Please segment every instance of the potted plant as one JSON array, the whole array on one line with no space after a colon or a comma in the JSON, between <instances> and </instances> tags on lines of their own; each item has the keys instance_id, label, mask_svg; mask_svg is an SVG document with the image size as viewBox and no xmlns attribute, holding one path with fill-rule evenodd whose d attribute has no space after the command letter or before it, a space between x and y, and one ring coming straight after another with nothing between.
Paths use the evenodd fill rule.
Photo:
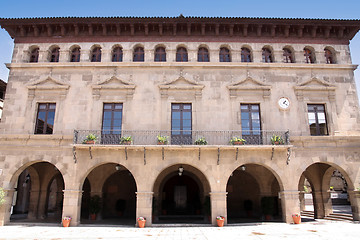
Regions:
<instances>
[{"instance_id":1,"label":"potted plant","mask_svg":"<svg viewBox=\"0 0 360 240\"><path fill-rule=\"evenodd\" d=\"M0 206L5 203L5 193L3 189L4 188L0 188Z\"/></svg>"},{"instance_id":2,"label":"potted plant","mask_svg":"<svg viewBox=\"0 0 360 240\"><path fill-rule=\"evenodd\" d=\"M89 203L90 219L92 220L96 220L97 214L100 212L101 208L101 197L99 195L95 195L91 197Z\"/></svg>"},{"instance_id":3,"label":"potted plant","mask_svg":"<svg viewBox=\"0 0 360 240\"><path fill-rule=\"evenodd\" d=\"M120 138L120 144L123 145L130 145L132 141L132 137L130 136L124 136Z\"/></svg>"},{"instance_id":4,"label":"potted plant","mask_svg":"<svg viewBox=\"0 0 360 240\"><path fill-rule=\"evenodd\" d=\"M246 140L242 138L234 137L230 140L230 144L235 145L244 145L246 142Z\"/></svg>"},{"instance_id":5,"label":"potted plant","mask_svg":"<svg viewBox=\"0 0 360 240\"><path fill-rule=\"evenodd\" d=\"M145 227L146 219L145 217L138 217L137 220L139 228L144 228Z\"/></svg>"},{"instance_id":6,"label":"potted plant","mask_svg":"<svg viewBox=\"0 0 360 240\"><path fill-rule=\"evenodd\" d=\"M63 227L69 227L71 219L71 217L70 216L66 216L62 218L62 221Z\"/></svg>"},{"instance_id":7,"label":"potted plant","mask_svg":"<svg viewBox=\"0 0 360 240\"><path fill-rule=\"evenodd\" d=\"M225 217L221 216L217 216L216 218L217 222L217 224L219 227L223 227L224 225L224 223Z\"/></svg>"},{"instance_id":8,"label":"potted plant","mask_svg":"<svg viewBox=\"0 0 360 240\"><path fill-rule=\"evenodd\" d=\"M300 214L292 214L292 219L293 217L294 224L300 224L301 222L301 218Z\"/></svg>"},{"instance_id":9,"label":"potted plant","mask_svg":"<svg viewBox=\"0 0 360 240\"><path fill-rule=\"evenodd\" d=\"M166 145L168 142L168 136L164 136L158 135L157 138L157 144L160 145Z\"/></svg>"},{"instance_id":10,"label":"potted plant","mask_svg":"<svg viewBox=\"0 0 360 240\"><path fill-rule=\"evenodd\" d=\"M207 145L208 143L204 137L200 137L202 138L198 138L196 141L195 139L195 145Z\"/></svg>"},{"instance_id":11,"label":"potted plant","mask_svg":"<svg viewBox=\"0 0 360 240\"><path fill-rule=\"evenodd\" d=\"M96 139L97 141L97 136L93 134L89 134L89 136L88 134L84 140L83 139L83 144L95 144Z\"/></svg>"},{"instance_id":12,"label":"potted plant","mask_svg":"<svg viewBox=\"0 0 360 240\"><path fill-rule=\"evenodd\" d=\"M272 145L280 145L284 144L284 141L282 137L277 135L273 135L271 138L271 141Z\"/></svg>"},{"instance_id":13,"label":"potted plant","mask_svg":"<svg viewBox=\"0 0 360 240\"><path fill-rule=\"evenodd\" d=\"M271 220L271 218L274 212L274 198L269 196L267 197L263 197L261 200L261 205L262 213L264 214L265 218L265 220Z\"/></svg>"}]
</instances>

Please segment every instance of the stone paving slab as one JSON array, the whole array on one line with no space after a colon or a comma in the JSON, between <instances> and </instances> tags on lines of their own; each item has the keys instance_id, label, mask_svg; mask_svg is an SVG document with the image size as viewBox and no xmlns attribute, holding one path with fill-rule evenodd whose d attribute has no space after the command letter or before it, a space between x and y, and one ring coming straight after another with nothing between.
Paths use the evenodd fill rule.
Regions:
<instances>
[{"instance_id":1,"label":"stone paving slab","mask_svg":"<svg viewBox=\"0 0 360 240\"><path fill-rule=\"evenodd\" d=\"M47 239L51 240L64 239L121 239L178 240L186 239L187 240L207 240L212 239L216 240L233 239L254 239L258 240L267 239L304 239L309 240L314 239L318 240L345 239L360 239L360 224L356 223L325 221L317 221L309 223L303 223L298 225L282 223L249 224L237 226L226 226L222 228L216 227L150 227L141 229L133 227L91 227L87 226L71 227L67 228L55 226L45 226L13 225L0 227L0 239Z\"/></svg>"}]
</instances>

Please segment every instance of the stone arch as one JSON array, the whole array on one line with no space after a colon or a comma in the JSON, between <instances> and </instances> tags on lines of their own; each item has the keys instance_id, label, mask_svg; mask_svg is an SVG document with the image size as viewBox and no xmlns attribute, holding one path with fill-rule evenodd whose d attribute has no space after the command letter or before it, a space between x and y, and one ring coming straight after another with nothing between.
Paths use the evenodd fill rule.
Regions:
<instances>
[{"instance_id":1,"label":"stone arch","mask_svg":"<svg viewBox=\"0 0 360 240\"><path fill-rule=\"evenodd\" d=\"M336 50L331 46L327 46L324 48L325 54L325 62L327 62L326 56L326 52L327 50L331 52L332 62L330 63L334 64L337 63L337 57Z\"/></svg>"},{"instance_id":2,"label":"stone arch","mask_svg":"<svg viewBox=\"0 0 360 240\"><path fill-rule=\"evenodd\" d=\"M60 221L62 208L63 196L63 192L65 184L63 174L55 164L47 161L29 161L17 169L14 169L12 174L8 174L4 182L7 182L6 187L10 194L10 202L7 206L5 217L5 222L10 221L10 212L11 202L15 202L13 215L20 214L16 217L12 218L12 221L27 219L26 221L30 221L37 222L42 220L40 219L47 219L48 222L55 221L55 222ZM56 192L61 194L56 195L57 199L54 200L59 204L52 210L57 210L51 214L50 213L47 208L49 200L49 187L55 177L59 183L55 187ZM27 184L31 184L31 188L27 188Z\"/></svg>"},{"instance_id":3,"label":"stone arch","mask_svg":"<svg viewBox=\"0 0 360 240\"><path fill-rule=\"evenodd\" d=\"M97 195L101 198L100 212L98 214L96 223L100 223L107 224L107 219L113 219L112 221L118 222L122 224L135 224L136 206L136 198L137 186L135 177L127 167L122 164L114 162L103 162L93 166L84 173L80 180L81 189L83 193L81 204L81 222L86 222L92 213L88 204L91 202L91 198Z\"/></svg>"},{"instance_id":4,"label":"stone arch","mask_svg":"<svg viewBox=\"0 0 360 240\"><path fill-rule=\"evenodd\" d=\"M290 62L294 63L296 62L295 53L295 48L294 50L293 46L289 45L285 45L282 49L283 51L283 53L286 49L290 51L291 53L291 55L292 61Z\"/></svg>"},{"instance_id":5,"label":"stone arch","mask_svg":"<svg viewBox=\"0 0 360 240\"><path fill-rule=\"evenodd\" d=\"M310 46L306 45L308 46L305 46L303 50L304 50L305 53L306 50L310 50L311 54L311 58L312 58L310 63L315 63L317 62L317 58L316 56L314 47Z\"/></svg>"},{"instance_id":6,"label":"stone arch","mask_svg":"<svg viewBox=\"0 0 360 240\"><path fill-rule=\"evenodd\" d=\"M330 192L330 179L334 171L338 170L346 180L348 187L348 192L352 210L354 220L358 219L358 211L356 211L358 203L352 196L354 188L353 182L346 171L341 167L337 164L329 162L319 162L321 161L310 164L306 167L299 179L299 189L301 189L301 185L303 181L304 177L306 177L310 183L312 188L312 194L314 210L314 218L324 218L328 216L333 212L333 208L332 203ZM300 202L302 200L300 194Z\"/></svg>"},{"instance_id":7,"label":"stone arch","mask_svg":"<svg viewBox=\"0 0 360 240\"><path fill-rule=\"evenodd\" d=\"M236 167L229 177L226 185L227 199L228 222L232 223L252 221L258 221L264 219L265 215L269 220L277 219L278 220L282 219L282 204L278 197L280 192L284 189L282 182L278 174L268 166L261 163L252 162L248 162ZM269 207L264 207L263 202L267 202Z\"/></svg>"},{"instance_id":8,"label":"stone arch","mask_svg":"<svg viewBox=\"0 0 360 240\"><path fill-rule=\"evenodd\" d=\"M168 214L181 218L182 215L191 216L190 219L196 219L199 221L208 221L205 216L210 216L210 197L211 187L207 178L203 172L197 168L189 164L177 163L164 168L159 172L153 185L153 214L156 218L152 221L157 221L160 219L166 220ZM184 172L179 173L181 168ZM198 189L195 194L195 190ZM193 221L188 219L186 220Z\"/></svg>"}]
</instances>

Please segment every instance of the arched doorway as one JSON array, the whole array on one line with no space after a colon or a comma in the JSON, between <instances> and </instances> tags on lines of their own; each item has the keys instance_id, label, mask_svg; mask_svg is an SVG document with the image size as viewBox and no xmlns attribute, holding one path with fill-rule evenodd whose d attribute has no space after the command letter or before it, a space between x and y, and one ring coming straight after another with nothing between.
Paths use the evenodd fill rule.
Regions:
<instances>
[{"instance_id":1,"label":"arched doorway","mask_svg":"<svg viewBox=\"0 0 360 240\"><path fill-rule=\"evenodd\" d=\"M84 181L83 188L83 193L81 209L81 223L100 224L110 224L133 225L135 224L136 210L136 193L137 189L135 180L130 171L122 165L112 163L108 163L97 167L90 172ZM96 216L92 215L96 212Z\"/></svg>"},{"instance_id":2,"label":"arched doorway","mask_svg":"<svg viewBox=\"0 0 360 240\"><path fill-rule=\"evenodd\" d=\"M153 223L208 223L211 215L210 204L210 196L209 198L210 187L206 177L197 169L189 165L185 165L177 164L166 169L161 173L160 173L154 185L153 212Z\"/></svg>"},{"instance_id":3,"label":"arched doorway","mask_svg":"<svg viewBox=\"0 0 360 240\"><path fill-rule=\"evenodd\" d=\"M47 162L39 162L31 165L22 171L19 176L16 184L13 201L13 205L11 209L11 214L10 221L43 222L60 222L61 218L63 203L63 199L64 181L61 173L55 166Z\"/></svg>"},{"instance_id":4,"label":"arched doorway","mask_svg":"<svg viewBox=\"0 0 360 240\"><path fill-rule=\"evenodd\" d=\"M307 219L312 219L323 218L332 220L341 219L353 220L350 198L348 194L349 186L353 185L347 181L350 181L346 173L341 169L336 166L333 166L327 163L315 163L306 168L301 177L299 183L300 199L302 216Z\"/></svg>"},{"instance_id":5,"label":"arched doorway","mask_svg":"<svg viewBox=\"0 0 360 240\"><path fill-rule=\"evenodd\" d=\"M277 179L272 172L263 166L254 164L247 164L241 166L233 171L227 183L227 209L228 223L256 222L261 221L282 221L281 202L279 198L280 185Z\"/></svg>"}]
</instances>

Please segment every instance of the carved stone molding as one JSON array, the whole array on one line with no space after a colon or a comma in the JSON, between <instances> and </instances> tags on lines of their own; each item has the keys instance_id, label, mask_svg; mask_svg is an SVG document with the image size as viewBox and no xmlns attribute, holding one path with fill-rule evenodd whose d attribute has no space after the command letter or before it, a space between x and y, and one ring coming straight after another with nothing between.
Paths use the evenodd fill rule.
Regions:
<instances>
[{"instance_id":1,"label":"carved stone molding","mask_svg":"<svg viewBox=\"0 0 360 240\"><path fill-rule=\"evenodd\" d=\"M317 96L318 97L326 97L331 101L335 101L335 93L336 87L323 80L314 77L307 81L296 86L294 86L295 96L296 94L297 99L302 101L305 97Z\"/></svg>"},{"instance_id":2,"label":"carved stone molding","mask_svg":"<svg viewBox=\"0 0 360 240\"><path fill-rule=\"evenodd\" d=\"M183 92L181 93L189 94L197 98L201 97L202 95L202 90L204 87L204 85L196 83L197 82L193 81L183 78L185 77L180 76L179 78L173 81L171 81L167 83L159 85L159 86L161 97L166 98L171 95L177 94Z\"/></svg>"},{"instance_id":3,"label":"carved stone molding","mask_svg":"<svg viewBox=\"0 0 360 240\"><path fill-rule=\"evenodd\" d=\"M65 98L67 94L70 87L71 86L66 83L61 81L54 78L50 76L47 77L33 82L31 82L27 85L29 98L32 99L37 95L42 96L50 95L55 96L60 96L61 99Z\"/></svg>"},{"instance_id":4,"label":"carved stone molding","mask_svg":"<svg viewBox=\"0 0 360 240\"><path fill-rule=\"evenodd\" d=\"M112 76L112 77L103 81L101 81L97 84L92 86L92 90L93 98L98 99L103 96L116 94L118 96L122 96L128 99L132 98L135 91L136 85L118 78L116 76Z\"/></svg>"},{"instance_id":5,"label":"carved stone molding","mask_svg":"<svg viewBox=\"0 0 360 240\"><path fill-rule=\"evenodd\" d=\"M257 94L261 95L265 98L266 98L270 97L271 91L271 86L265 84L250 77L248 77L245 79L235 83L228 86L226 87L229 89L230 93L230 97L236 97L241 96L245 93L251 92L253 94Z\"/></svg>"}]
</instances>

